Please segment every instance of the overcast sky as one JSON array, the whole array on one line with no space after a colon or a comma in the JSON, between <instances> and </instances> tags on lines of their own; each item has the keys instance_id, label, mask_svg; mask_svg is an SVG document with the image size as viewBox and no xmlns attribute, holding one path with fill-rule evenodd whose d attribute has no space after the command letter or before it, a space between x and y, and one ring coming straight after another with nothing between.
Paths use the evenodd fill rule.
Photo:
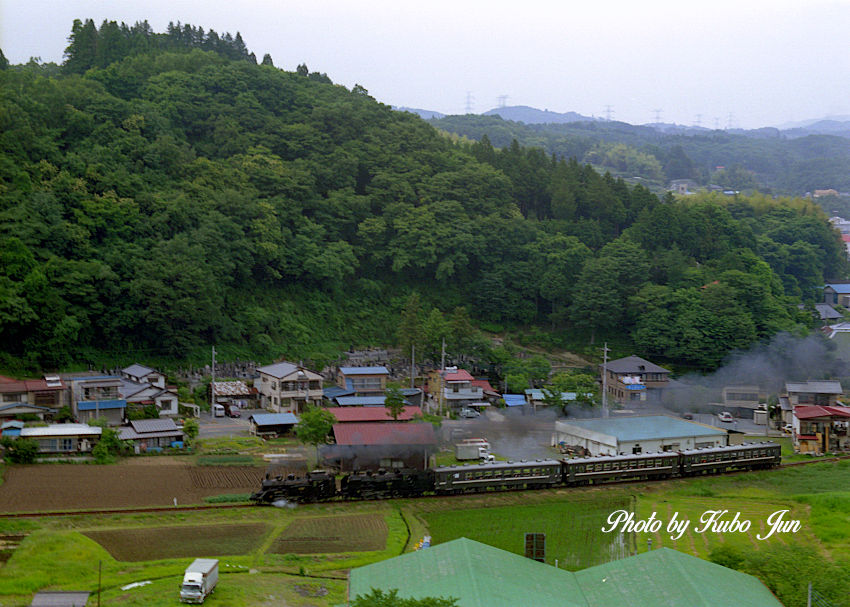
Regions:
<instances>
[{"instance_id":1,"label":"overcast sky","mask_svg":"<svg viewBox=\"0 0 850 607\"><path fill-rule=\"evenodd\" d=\"M73 18L132 22L147 19L155 31L162 32L171 20L234 34L238 31L259 60L268 52L277 66L290 71L303 62L313 71L326 72L334 82L350 87L358 82L382 103L434 110L450 114L465 113L469 99L473 113L480 113L497 106L505 94L507 105L526 105L559 112L572 111L639 124L660 120L689 126L754 128L834 115L850 115L850 57L847 42L850 0L775 0L579 1L379 0L227 0L135 0L0 0L0 47L11 63L23 63L33 56L61 63Z\"/></svg>"}]
</instances>

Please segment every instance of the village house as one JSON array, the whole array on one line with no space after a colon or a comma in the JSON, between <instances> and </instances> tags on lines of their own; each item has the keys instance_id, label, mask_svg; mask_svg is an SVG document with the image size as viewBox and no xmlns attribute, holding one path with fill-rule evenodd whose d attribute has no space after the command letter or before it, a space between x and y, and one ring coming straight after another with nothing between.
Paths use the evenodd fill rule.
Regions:
<instances>
[{"instance_id":1,"label":"village house","mask_svg":"<svg viewBox=\"0 0 850 607\"><path fill-rule=\"evenodd\" d=\"M26 415L33 415L40 419L49 418L59 410L63 405L67 404L66 389L65 385L58 376L49 376L36 380L21 380L0 376L0 418L9 419Z\"/></svg>"},{"instance_id":2,"label":"village house","mask_svg":"<svg viewBox=\"0 0 850 607\"><path fill-rule=\"evenodd\" d=\"M183 430L170 418L159 419L131 420L129 426L122 427L119 432L119 439L132 443L137 453L179 445L181 447L184 440Z\"/></svg>"},{"instance_id":3,"label":"village house","mask_svg":"<svg viewBox=\"0 0 850 607\"><path fill-rule=\"evenodd\" d=\"M826 453L837 453L850 451L850 435L847 430L850 425L850 407L823 405L804 405L793 407L793 437L795 452L819 455Z\"/></svg>"},{"instance_id":4,"label":"village house","mask_svg":"<svg viewBox=\"0 0 850 607\"><path fill-rule=\"evenodd\" d=\"M322 376L299 365L284 361L258 368L259 377L255 381L255 386L259 394L261 406L274 412L288 412L298 414L308 405L320 406L323 397L322 384Z\"/></svg>"},{"instance_id":5,"label":"village house","mask_svg":"<svg viewBox=\"0 0 850 607\"><path fill-rule=\"evenodd\" d=\"M668 387L670 380L670 371L635 355L610 361L600 367L601 376L607 385L607 392L609 400L622 404L632 401L644 401L659 402L664 388Z\"/></svg>"},{"instance_id":6,"label":"village house","mask_svg":"<svg viewBox=\"0 0 850 607\"><path fill-rule=\"evenodd\" d=\"M386 382L390 372L383 366L347 366L345 367L339 367L336 378L336 383L339 388L354 391L355 395L362 396L376 394L383 394L386 389Z\"/></svg>"},{"instance_id":7,"label":"village house","mask_svg":"<svg viewBox=\"0 0 850 607\"><path fill-rule=\"evenodd\" d=\"M105 418L108 424L114 426L121 425L126 416L126 401L121 392L123 381L121 376L83 375L64 376L66 385L68 385L72 413L75 419L84 423L100 418Z\"/></svg>"},{"instance_id":8,"label":"village house","mask_svg":"<svg viewBox=\"0 0 850 607\"><path fill-rule=\"evenodd\" d=\"M290 432L299 421L294 414L288 412L286 413L260 414L252 414L249 418L249 431L252 435L264 438L275 438Z\"/></svg>"},{"instance_id":9,"label":"village house","mask_svg":"<svg viewBox=\"0 0 850 607\"><path fill-rule=\"evenodd\" d=\"M20 437L32 439L36 441L40 453L56 453L69 454L90 452L99 439L102 433L102 428L85 424L71 423L67 424L55 424L38 427L25 427L20 430Z\"/></svg>"},{"instance_id":10,"label":"village house","mask_svg":"<svg viewBox=\"0 0 850 607\"><path fill-rule=\"evenodd\" d=\"M839 404L838 400L841 396L843 392L840 382L836 380L809 380L804 382L789 382L785 384L785 392L784 396L787 396L790 406L795 407L799 405L818 405L829 406Z\"/></svg>"},{"instance_id":11,"label":"village house","mask_svg":"<svg viewBox=\"0 0 850 607\"><path fill-rule=\"evenodd\" d=\"M404 406L395 421L386 407L363 406L350 406L348 407L340 407L329 409L336 419L338 423L356 423L404 421L409 421L423 416L420 408L415 406Z\"/></svg>"},{"instance_id":12,"label":"village house","mask_svg":"<svg viewBox=\"0 0 850 607\"><path fill-rule=\"evenodd\" d=\"M432 423L402 422L370 423L338 423L333 425L333 434L337 444L320 446L320 453L322 464L335 467L342 471L366 470L380 468L411 468L422 470L428 467L431 455L436 451L437 439Z\"/></svg>"},{"instance_id":13,"label":"village house","mask_svg":"<svg viewBox=\"0 0 850 607\"><path fill-rule=\"evenodd\" d=\"M481 384L475 384L475 379L468 371L454 367L449 367L431 372L428 381L428 390L435 400L435 404L454 409L477 403L481 404L484 400L484 391Z\"/></svg>"}]
</instances>

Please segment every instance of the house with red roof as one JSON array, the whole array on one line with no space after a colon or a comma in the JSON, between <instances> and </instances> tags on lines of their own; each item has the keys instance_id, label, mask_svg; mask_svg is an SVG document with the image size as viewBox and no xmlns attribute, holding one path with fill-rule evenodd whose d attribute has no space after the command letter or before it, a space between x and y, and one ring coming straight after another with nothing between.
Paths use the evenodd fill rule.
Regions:
<instances>
[{"instance_id":1,"label":"house with red roof","mask_svg":"<svg viewBox=\"0 0 850 607\"><path fill-rule=\"evenodd\" d=\"M432 371L428 379L428 392L434 399L437 405L450 409L456 409L484 401L484 387L480 384L475 384L476 380L468 371L455 367L449 367Z\"/></svg>"},{"instance_id":2,"label":"house with red roof","mask_svg":"<svg viewBox=\"0 0 850 607\"><path fill-rule=\"evenodd\" d=\"M408 468L423 470L429 466L431 456L435 453L437 445L437 437L432 424L425 422L391 422L381 423L368 422L364 423L338 423L333 425L333 434L336 444L320 446L320 457L323 464L344 471Z\"/></svg>"},{"instance_id":3,"label":"house with red roof","mask_svg":"<svg viewBox=\"0 0 850 607\"><path fill-rule=\"evenodd\" d=\"M11 419L25 414L34 415L41 419L52 416L62 406L67 404L66 385L59 377L47 376L42 379L25 379L21 380L8 377L0 376L0 418Z\"/></svg>"},{"instance_id":4,"label":"house with red roof","mask_svg":"<svg viewBox=\"0 0 850 607\"><path fill-rule=\"evenodd\" d=\"M800 405L793 408L793 436L795 452L819 455L830 453L850 452L850 434L847 430L850 426L850 407L831 405Z\"/></svg>"}]
</instances>

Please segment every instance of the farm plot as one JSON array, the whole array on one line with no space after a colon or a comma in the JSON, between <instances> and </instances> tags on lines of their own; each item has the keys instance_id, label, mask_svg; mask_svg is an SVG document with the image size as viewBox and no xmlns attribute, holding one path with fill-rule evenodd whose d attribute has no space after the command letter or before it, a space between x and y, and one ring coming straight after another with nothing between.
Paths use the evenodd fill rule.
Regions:
<instances>
[{"instance_id":1,"label":"farm plot","mask_svg":"<svg viewBox=\"0 0 850 607\"><path fill-rule=\"evenodd\" d=\"M277 554L318 554L371 551L383 550L386 546L388 534L388 528L383 516L378 514L366 514L328 517L306 518L298 518L289 525L270 547L269 552Z\"/></svg>"},{"instance_id":2,"label":"farm plot","mask_svg":"<svg viewBox=\"0 0 850 607\"><path fill-rule=\"evenodd\" d=\"M227 493L247 493L257 490L263 473L262 468L244 467L206 467L196 468L185 464L173 465L144 464L141 460L130 460L126 463L102 466L68 464L9 466L5 468L4 481L0 488L0 512L16 512L161 506L173 505L175 497L179 505L202 503L204 497Z\"/></svg>"},{"instance_id":3,"label":"farm plot","mask_svg":"<svg viewBox=\"0 0 850 607\"><path fill-rule=\"evenodd\" d=\"M272 526L262 523L253 524L231 524L130 528L85 531L84 534L105 548L116 560L126 562L146 561L188 557L215 557L233 555L243 555L255 550Z\"/></svg>"}]
</instances>

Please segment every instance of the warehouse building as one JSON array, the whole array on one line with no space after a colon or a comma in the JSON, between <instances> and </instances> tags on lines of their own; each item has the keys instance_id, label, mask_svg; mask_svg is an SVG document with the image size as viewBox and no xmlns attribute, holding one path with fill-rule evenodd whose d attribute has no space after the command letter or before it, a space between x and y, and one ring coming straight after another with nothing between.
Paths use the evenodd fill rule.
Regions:
<instances>
[{"instance_id":1,"label":"warehouse building","mask_svg":"<svg viewBox=\"0 0 850 607\"><path fill-rule=\"evenodd\" d=\"M755 577L667 548L658 549L575 572L571 572L464 538L452 541L351 570L349 585L349 599L369 594L372 588L388 592L397 589L401 598L456 597L459 607L513 607L532 604L538 607L610 607L614 606L717 607L783 607L774 595Z\"/></svg>"},{"instance_id":2,"label":"warehouse building","mask_svg":"<svg viewBox=\"0 0 850 607\"><path fill-rule=\"evenodd\" d=\"M723 446L728 445L728 435L726 431L718 428L665 415L616 418L575 419L555 422L555 444L564 447L570 447L575 451L593 456L606 455L648 453Z\"/></svg>"}]
</instances>

